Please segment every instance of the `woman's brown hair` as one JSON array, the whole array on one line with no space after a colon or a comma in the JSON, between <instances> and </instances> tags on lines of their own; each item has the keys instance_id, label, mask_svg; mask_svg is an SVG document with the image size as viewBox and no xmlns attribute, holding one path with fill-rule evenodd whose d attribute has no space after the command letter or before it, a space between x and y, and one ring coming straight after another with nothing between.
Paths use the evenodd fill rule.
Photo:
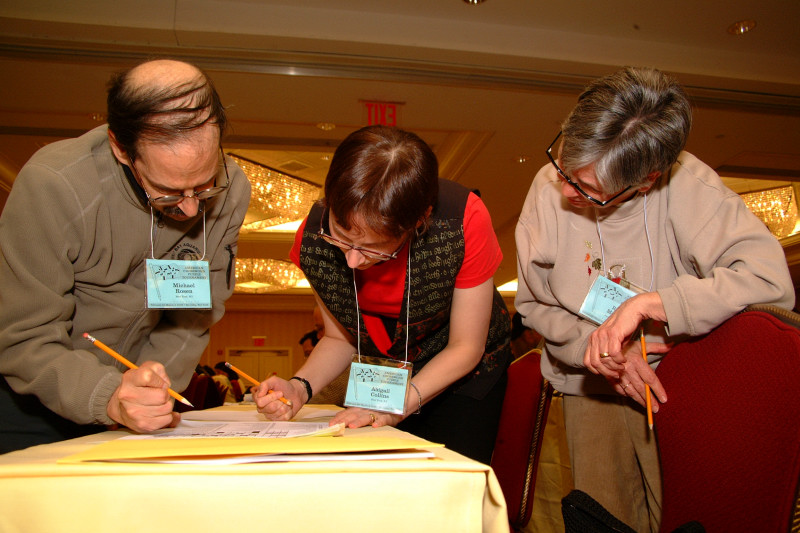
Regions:
<instances>
[{"instance_id":1,"label":"woman's brown hair","mask_svg":"<svg viewBox=\"0 0 800 533\"><path fill-rule=\"evenodd\" d=\"M324 204L328 207L338 223L346 230L350 229L354 214L360 215L371 230L382 235L401 237L416 229L420 221L425 222L425 216L429 207L435 206L438 195L438 162L431 148L417 135L400 129L381 126L369 126L351 133L336 149L326 179Z\"/></svg>"}]
</instances>

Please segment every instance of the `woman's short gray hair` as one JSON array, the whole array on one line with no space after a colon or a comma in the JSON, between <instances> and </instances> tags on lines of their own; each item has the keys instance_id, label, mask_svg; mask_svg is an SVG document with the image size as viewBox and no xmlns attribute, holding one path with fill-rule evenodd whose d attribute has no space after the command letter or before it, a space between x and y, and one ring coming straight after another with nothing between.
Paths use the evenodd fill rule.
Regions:
<instances>
[{"instance_id":1,"label":"woman's short gray hair","mask_svg":"<svg viewBox=\"0 0 800 533\"><path fill-rule=\"evenodd\" d=\"M561 156L562 167L568 175L593 163L595 175L604 192L610 193L643 184L651 172L658 171L664 173L674 164L685 145L691 126L691 106L685 92L675 79L655 69L627 67L615 73L592 82L581 95L577 104L562 125L563 138Z\"/></svg>"}]
</instances>

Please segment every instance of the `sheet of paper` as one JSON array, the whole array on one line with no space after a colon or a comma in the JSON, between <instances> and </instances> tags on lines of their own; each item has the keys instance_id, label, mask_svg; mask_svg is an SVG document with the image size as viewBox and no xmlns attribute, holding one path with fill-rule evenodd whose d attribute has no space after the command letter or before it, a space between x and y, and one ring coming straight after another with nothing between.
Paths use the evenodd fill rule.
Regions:
<instances>
[{"instance_id":1,"label":"sheet of paper","mask_svg":"<svg viewBox=\"0 0 800 533\"><path fill-rule=\"evenodd\" d=\"M294 438L258 438L240 437L218 438L211 437L130 439L122 438L102 443L85 450L58 460L59 464L72 464L96 461L118 461L142 459L157 462L173 459L191 459L280 454L335 454L361 452L370 453L392 450L414 450L443 446L408 434L402 433L388 435L377 430L362 432L356 431L352 434L347 432L341 437L302 436Z\"/></svg>"},{"instance_id":2,"label":"sheet of paper","mask_svg":"<svg viewBox=\"0 0 800 533\"><path fill-rule=\"evenodd\" d=\"M225 422L182 420L177 427L157 431L151 434L126 436L122 439L131 440L169 439L180 438L286 438L306 436L335 436L344 434L344 424L339 424L331 426L326 422L282 422L268 421L246 422Z\"/></svg>"},{"instance_id":3,"label":"sheet of paper","mask_svg":"<svg viewBox=\"0 0 800 533\"><path fill-rule=\"evenodd\" d=\"M168 458L164 459L152 458L103 460L102 462L140 463L179 464L228 465L264 463L293 462L353 461L395 460L402 459L430 459L435 457L434 452L423 450L408 450L406 451L392 451L365 453L336 453L314 454L280 454L256 455L186 458Z\"/></svg>"},{"instance_id":4,"label":"sheet of paper","mask_svg":"<svg viewBox=\"0 0 800 533\"><path fill-rule=\"evenodd\" d=\"M262 414L257 411L254 404L248 405L226 406L221 409L198 410L185 412L181 414L181 420L186 421L254 422L263 422L267 420ZM332 417L343 409L336 406L323 404L317 405L307 405L303 406L292 421L301 421Z\"/></svg>"}]
</instances>

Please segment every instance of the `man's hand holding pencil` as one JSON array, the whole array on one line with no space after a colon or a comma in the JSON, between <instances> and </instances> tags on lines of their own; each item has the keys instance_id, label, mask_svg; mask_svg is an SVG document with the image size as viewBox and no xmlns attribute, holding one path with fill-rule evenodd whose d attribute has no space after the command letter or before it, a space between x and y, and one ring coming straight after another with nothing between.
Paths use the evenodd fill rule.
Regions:
<instances>
[{"instance_id":1,"label":"man's hand holding pencil","mask_svg":"<svg viewBox=\"0 0 800 533\"><path fill-rule=\"evenodd\" d=\"M172 410L173 402L170 397L176 399L189 406L194 407L188 400L170 388L170 382L165 369L160 363L149 361L138 366L87 332L82 335L95 346L129 368L122 376L122 382L113 394L107 405L107 413L112 420L140 433L146 433L166 427L175 427L180 420L180 415Z\"/></svg>"},{"instance_id":2,"label":"man's hand holding pencil","mask_svg":"<svg viewBox=\"0 0 800 533\"><path fill-rule=\"evenodd\" d=\"M166 427L174 427L180 420L180 414L173 411L173 400L168 391L170 383L163 365L149 360L137 368L128 370L122 374L122 382L112 396L107 407L107 412L110 418L136 432L141 433L147 433Z\"/></svg>"}]
</instances>

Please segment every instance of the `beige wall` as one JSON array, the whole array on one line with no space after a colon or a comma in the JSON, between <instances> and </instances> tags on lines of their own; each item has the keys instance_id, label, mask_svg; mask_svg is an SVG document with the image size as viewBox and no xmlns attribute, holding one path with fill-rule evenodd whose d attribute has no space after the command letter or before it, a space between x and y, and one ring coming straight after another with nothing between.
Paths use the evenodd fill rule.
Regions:
<instances>
[{"instance_id":1,"label":"beige wall","mask_svg":"<svg viewBox=\"0 0 800 533\"><path fill-rule=\"evenodd\" d=\"M202 357L200 363L212 366L218 362L223 361L226 347L253 346L253 336L266 336L265 346L289 347L291 351L293 372L303 365L304 356L298 342L305 333L313 329L312 313L314 301L310 293L295 296L277 295L235 295L229 300L225 314L221 321L211 328L209 345Z\"/></svg>"}]
</instances>

